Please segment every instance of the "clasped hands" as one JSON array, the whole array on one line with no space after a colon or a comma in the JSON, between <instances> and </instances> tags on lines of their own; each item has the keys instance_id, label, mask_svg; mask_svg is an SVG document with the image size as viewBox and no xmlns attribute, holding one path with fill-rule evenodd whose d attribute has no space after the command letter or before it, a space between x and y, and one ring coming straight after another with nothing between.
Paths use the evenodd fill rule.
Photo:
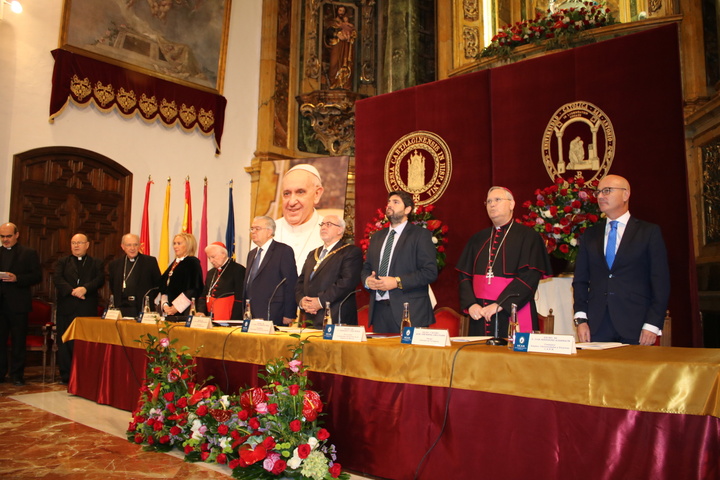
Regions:
<instances>
[{"instance_id":1,"label":"clasped hands","mask_svg":"<svg viewBox=\"0 0 720 480\"><path fill-rule=\"evenodd\" d=\"M369 289L374 290L389 291L397 288L398 286L396 278L391 276L384 276L378 277L374 270L366 280L366 285Z\"/></svg>"},{"instance_id":2,"label":"clasped hands","mask_svg":"<svg viewBox=\"0 0 720 480\"><path fill-rule=\"evenodd\" d=\"M300 306L306 313L314 315L321 309L323 308L318 297L310 297L306 296L301 299Z\"/></svg>"},{"instance_id":3,"label":"clasped hands","mask_svg":"<svg viewBox=\"0 0 720 480\"><path fill-rule=\"evenodd\" d=\"M482 318L486 319L487 321L491 320L492 316L498 312L504 310L497 303L493 303L483 307L476 303L468 308L468 312L470 316L473 320L478 320Z\"/></svg>"},{"instance_id":4,"label":"clasped hands","mask_svg":"<svg viewBox=\"0 0 720 480\"><path fill-rule=\"evenodd\" d=\"M81 287L77 287L72 290L71 295L80 299L85 300L85 294L87 293L87 289L85 287L79 286Z\"/></svg>"}]
</instances>

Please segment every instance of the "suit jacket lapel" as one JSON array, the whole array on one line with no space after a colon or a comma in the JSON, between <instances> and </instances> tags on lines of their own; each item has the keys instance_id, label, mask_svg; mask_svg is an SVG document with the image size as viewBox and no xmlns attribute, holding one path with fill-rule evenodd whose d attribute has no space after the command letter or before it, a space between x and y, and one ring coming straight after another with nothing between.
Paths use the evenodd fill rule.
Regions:
<instances>
[{"instance_id":1,"label":"suit jacket lapel","mask_svg":"<svg viewBox=\"0 0 720 480\"><path fill-rule=\"evenodd\" d=\"M330 252L334 252L340 248L344 247L345 243L338 241L335 245L332 250L329 251L326 255L325 259L323 260L315 271L315 275L317 275L320 270L326 266L332 259L327 257L332 253ZM319 247L319 249L318 256L324 247ZM316 253L317 250L312 251Z\"/></svg>"},{"instance_id":2,"label":"suit jacket lapel","mask_svg":"<svg viewBox=\"0 0 720 480\"><path fill-rule=\"evenodd\" d=\"M623 254L631 247L627 246L632 244L634 236L638 233L638 220L631 216L627 224L619 245L618 247L614 264L615 265L617 264L618 260L622 259Z\"/></svg>"}]
</instances>

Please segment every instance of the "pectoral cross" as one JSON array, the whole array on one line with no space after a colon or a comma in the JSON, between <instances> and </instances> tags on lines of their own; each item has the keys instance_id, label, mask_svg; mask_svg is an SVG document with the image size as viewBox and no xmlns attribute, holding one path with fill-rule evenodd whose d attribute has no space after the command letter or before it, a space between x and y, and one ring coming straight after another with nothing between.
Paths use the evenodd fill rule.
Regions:
<instances>
[{"instance_id":1,"label":"pectoral cross","mask_svg":"<svg viewBox=\"0 0 720 480\"><path fill-rule=\"evenodd\" d=\"M490 285L492 280L493 277L494 279L494 274L492 269L488 269L486 276L488 285Z\"/></svg>"}]
</instances>

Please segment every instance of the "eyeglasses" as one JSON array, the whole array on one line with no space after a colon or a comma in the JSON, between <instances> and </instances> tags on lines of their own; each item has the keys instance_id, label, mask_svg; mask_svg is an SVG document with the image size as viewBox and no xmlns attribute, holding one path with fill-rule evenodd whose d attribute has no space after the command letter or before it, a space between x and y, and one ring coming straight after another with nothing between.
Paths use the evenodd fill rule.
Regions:
<instances>
[{"instance_id":1,"label":"eyeglasses","mask_svg":"<svg viewBox=\"0 0 720 480\"><path fill-rule=\"evenodd\" d=\"M626 188L622 187L605 187L605 188L597 190L593 192L593 196L597 198L598 197L602 194L603 195L607 196L611 194L613 190L627 190Z\"/></svg>"},{"instance_id":2,"label":"eyeglasses","mask_svg":"<svg viewBox=\"0 0 720 480\"><path fill-rule=\"evenodd\" d=\"M83 245L89 242L78 241L74 241L76 242L71 242L71 245L74 246L78 246Z\"/></svg>"},{"instance_id":3,"label":"eyeglasses","mask_svg":"<svg viewBox=\"0 0 720 480\"><path fill-rule=\"evenodd\" d=\"M327 227L332 226L339 227L341 226L330 222L322 222L318 224L320 227L329 226Z\"/></svg>"},{"instance_id":4,"label":"eyeglasses","mask_svg":"<svg viewBox=\"0 0 720 480\"><path fill-rule=\"evenodd\" d=\"M490 205L494 203L497 203L503 200L511 200L508 198L490 198L492 199L488 199L484 202L482 202L486 205Z\"/></svg>"},{"instance_id":5,"label":"eyeglasses","mask_svg":"<svg viewBox=\"0 0 720 480\"><path fill-rule=\"evenodd\" d=\"M263 229L267 229L271 227L267 227L253 226L255 227L250 227L249 231L252 233L253 232L258 232Z\"/></svg>"}]
</instances>

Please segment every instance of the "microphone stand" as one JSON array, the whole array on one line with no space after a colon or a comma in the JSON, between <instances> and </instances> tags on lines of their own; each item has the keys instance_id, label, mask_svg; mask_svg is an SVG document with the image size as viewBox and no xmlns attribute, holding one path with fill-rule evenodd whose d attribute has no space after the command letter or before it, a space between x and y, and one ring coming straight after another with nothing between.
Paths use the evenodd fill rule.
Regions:
<instances>
[{"instance_id":1,"label":"microphone stand","mask_svg":"<svg viewBox=\"0 0 720 480\"><path fill-rule=\"evenodd\" d=\"M286 278L283 278L277 285L274 290L268 302L267 315L266 319L271 321L270 316L271 304L274 297L278 289L286 280Z\"/></svg>"},{"instance_id":2,"label":"microphone stand","mask_svg":"<svg viewBox=\"0 0 720 480\"><path fill-rule=\"evenodd\" d=\"M501 302L503 303L510 298L515 297L519 297L519 293L514 293L508 295L500 301L497 304L495 315L494 337L487 340L486 345L505 346L509 343L505 338L500 338L499 333L499 327L498 316Z\"/></svg>"},{"instance_id":3,"label":"microphone stand","mask_svg":"<svg viewBox=\"0 0 720 480\"><path fill-rule=\"evenodd\" d=\"M338 320L337 325L342 325L341 319L342 311L342 307L345 301L352 295L353 295L361 290L360 289L356 289L348 294L344 298L340 303L338 313Z\"/></svg>"}]
</instances>

